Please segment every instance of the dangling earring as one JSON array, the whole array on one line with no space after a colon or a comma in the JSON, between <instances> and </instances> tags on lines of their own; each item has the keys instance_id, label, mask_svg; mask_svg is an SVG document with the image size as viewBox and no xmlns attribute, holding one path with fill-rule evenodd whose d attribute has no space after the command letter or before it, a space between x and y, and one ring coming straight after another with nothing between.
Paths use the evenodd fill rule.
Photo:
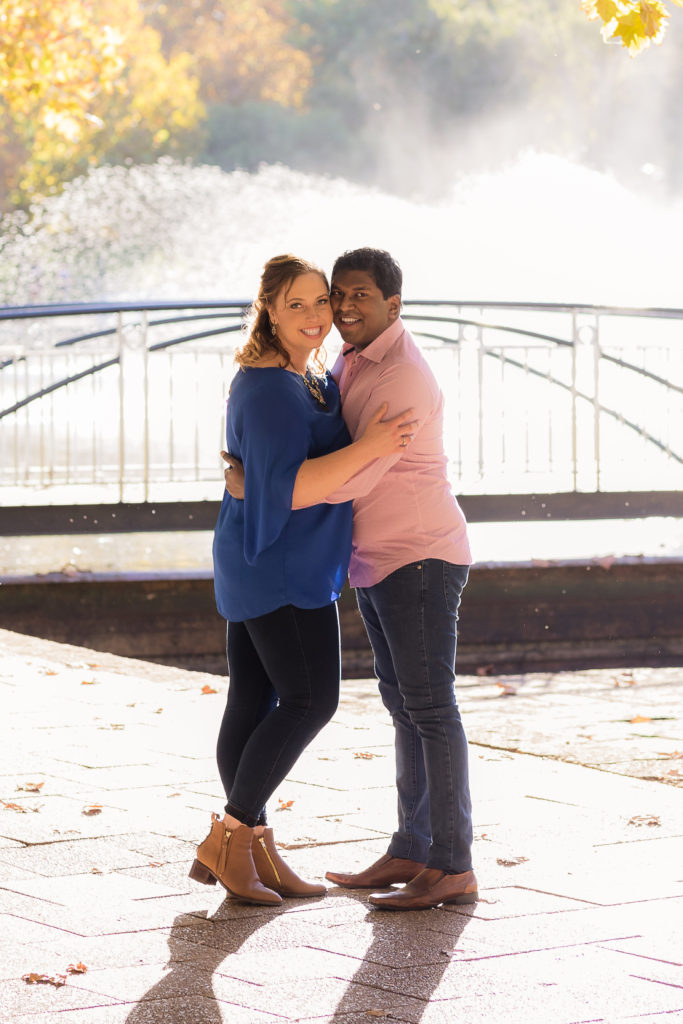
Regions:
<instances>
[{"instance_id":1,"label":"dangling earring","mask_svg":"<svg viewBox=\"0 0 683 1024\"><path fill-rule=\"evenodd\" d=\"M271 321L271 332L274 337L277 333L276 327L276 323Z\"/></svg>"}]
</instances>

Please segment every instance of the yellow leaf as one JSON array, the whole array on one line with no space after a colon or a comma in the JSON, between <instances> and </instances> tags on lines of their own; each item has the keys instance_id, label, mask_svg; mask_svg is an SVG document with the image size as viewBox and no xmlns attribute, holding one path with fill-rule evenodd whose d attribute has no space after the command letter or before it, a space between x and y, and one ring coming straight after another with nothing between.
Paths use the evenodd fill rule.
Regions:
<instances>
[{"instance_id":1,"label":"yellow leaf","mask_svg":"<svg viewBox=\"0 0 683 1024\"><path fill-rule=\"evenodd\" d=\"M649 38L646 32L639 9L631 9L625 14L618 15L615 20L616 24L609 37L614 40L621 39L622 43L632 57L649 44ZM611 28L612 23L606 28Z\"/></svg>"},{"instance_id":2,"label":"yellow leaf","mask_svg":"<svg viewBox=\"0 0 683 1024\"><path fill-rule=\"evenodd\" d=\"M630 718L630 723L634 724L650 722L651 718L646 716L642 716L638 714L631 719Z\"/></svg>"},{"instance_id":3,"label":"yellow leaf","mask_svg":"<svg viewBox=\"0 0 683 1024\"><path fill-rule=\"evenodd\" d=\"M669 15L661 0L640 0L640 12L642 21L646 35L655 43L659 43L663 36L665 29L665 22Z\"/></svg>"}]
</instances>

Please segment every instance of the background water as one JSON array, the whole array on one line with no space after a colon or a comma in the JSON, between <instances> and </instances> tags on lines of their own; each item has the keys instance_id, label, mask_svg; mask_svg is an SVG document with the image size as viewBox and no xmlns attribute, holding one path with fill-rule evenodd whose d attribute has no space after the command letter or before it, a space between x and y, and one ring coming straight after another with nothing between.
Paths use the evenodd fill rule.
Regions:
<instances>
[{"instance_id":1,"label":"background water","mask_svg":"<svg viewBox=\"0 0 683 1024\"><path fill-rule=\"evenodd\" d=\"M644 190L631 192L613 178L562 158L529 152L495 171L458 179L445 199L431 203L413 201L337 179L295 172L281 166L263 166L257 173L225 172L213 166L187 166L166 160L149 167L101 167L68 185L62 195L49 197L35 207L28 221L20 214L4 220L0 266L0 301L7 305L80 300L163 298L248 298L253 295L263 262L278 252L296 251L330 269L335 256L345 249L368 245L389 249L404 267L404 298L443 298L678 306L682 300L679 241L683 233L683 204L679 201L659 202Z\"/></svg>"}]
</instances>

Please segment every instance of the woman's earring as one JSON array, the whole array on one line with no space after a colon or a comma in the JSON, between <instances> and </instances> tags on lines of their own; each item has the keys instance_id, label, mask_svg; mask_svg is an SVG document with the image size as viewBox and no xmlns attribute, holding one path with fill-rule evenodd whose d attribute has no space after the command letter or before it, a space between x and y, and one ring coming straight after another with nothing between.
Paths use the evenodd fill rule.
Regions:
<instances>
[{"instance_id":1,"label":"woman's earring","mask_svg":"<svg viewBox=\"0 0 683 1024\"><path fill-rule=\"evenodd\" d=\"M276 328L276 323L271 321L271 332L274 337L277 333Z\"/></svg>"}]
</instances>

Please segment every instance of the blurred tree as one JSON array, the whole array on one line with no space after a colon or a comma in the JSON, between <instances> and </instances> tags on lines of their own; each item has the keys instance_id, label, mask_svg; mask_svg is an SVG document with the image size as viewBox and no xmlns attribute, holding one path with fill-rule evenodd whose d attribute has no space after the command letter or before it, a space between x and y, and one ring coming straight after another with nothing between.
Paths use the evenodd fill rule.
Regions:
<instances>
[{"instance_id":1,"label":"blurred tree","mask_svg":"<svg viewBox=\"0 0 683 1024\"><path fill-rule=\"evenodd\" d=\"M620 42L628 51L630 56L634 56L652 43L660 44L663 40L666 31L669 12L662 0L581 0L581 7L590 20L600 20L603 24L601 31L604 42ZM677 6L683 6L683 0L671 0Z\"/></svg>"},{"instance_id":2,"label":"blurred tree","mask_svg":"<svg viewBox=\"0 0 683 1024\"><path fill-rule=\"evenodd\" d=\"M92 165L106 159L117 160L127 157L141 161L166 153L185 154L204 109L197 98L198 84L190 72L190 56L181 54L169 61L162 56L160 35L145 24L136 0L4 0L0 16L3 44L0 54L0 165L9 191L0 204L27 202L32 195L48 191Z\"/></svg>"},{"instance_id":3,"label":"blurred tree","mask_svg":"<svg viewBox=\"0 0 683 1024\"><path fill-rule=\"evenodd\" d=\"M276 103L283 107L300 107L311 81L311 62L306 53L290 44L287 37L292 25L285 0L157 0L141 0L146 19L161 33L164 53L171 57L188 52L192 54L201 85L201 96L208 103L236 106L246 102L263 101Z\"/></svg>"}]
</instances>

